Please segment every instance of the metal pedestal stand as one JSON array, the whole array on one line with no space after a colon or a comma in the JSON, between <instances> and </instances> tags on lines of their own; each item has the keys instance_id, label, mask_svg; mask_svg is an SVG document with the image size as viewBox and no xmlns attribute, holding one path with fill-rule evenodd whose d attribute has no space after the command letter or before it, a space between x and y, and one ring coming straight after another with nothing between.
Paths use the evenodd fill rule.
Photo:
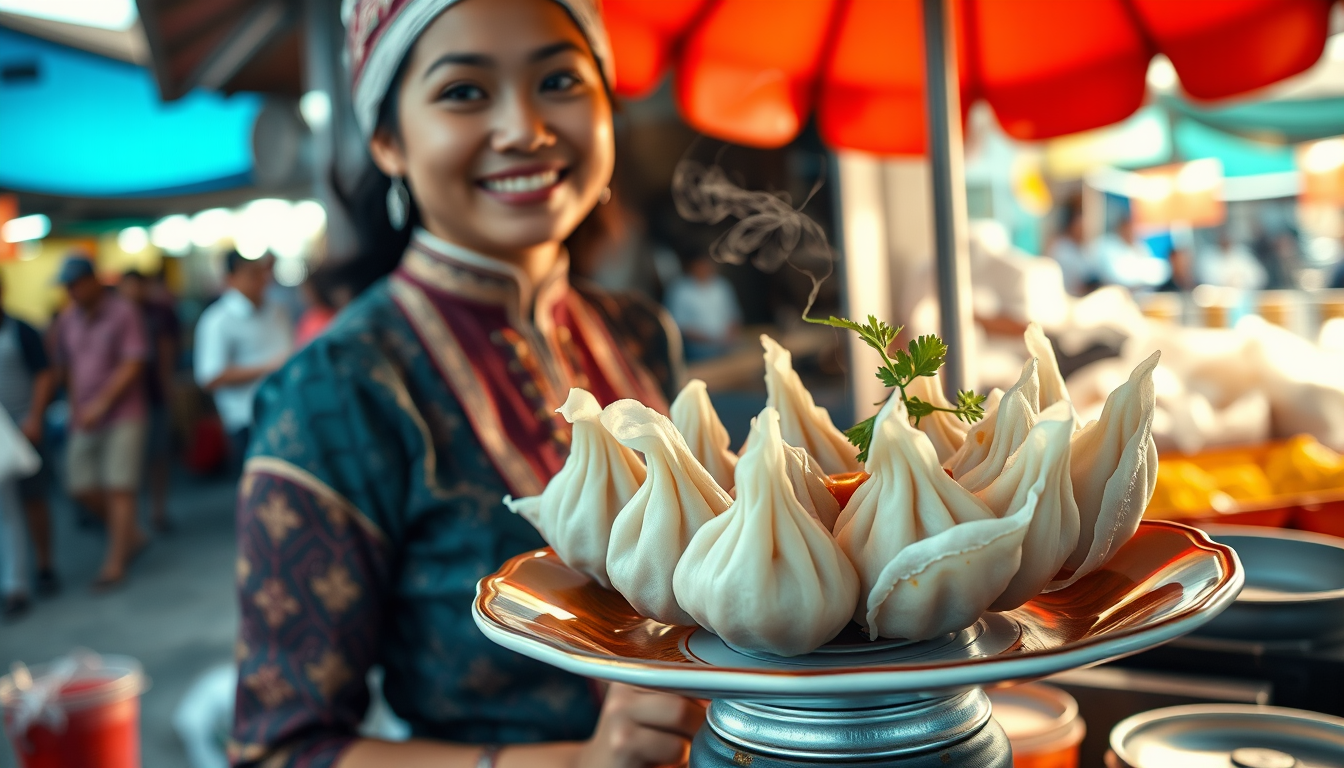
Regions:
<instances>
[{"instance_id":1,"label":"metal pedestal stand","mask_svg":"<svg viewBox=\"0 0 1344 768\"><path fill-rule=\"evenodd\" d=\"M733 647L704 629L666 625L639 616L623 598L570 569L549 549L518 555L481 582L473 612L478 628L500 645L575 674L712 701L706 726L696 735L689 760L692 768L915 767L1011 768L1011 750L1004 732L991 718L991 706L982 686L1039 678L1140 652L1199 628L1231 604L1245 581L1234 552L1196 530L1169 523L1146 522L1103 568L1069 588L1039 598L1012 612L984 614L972 627L924 641L868 640L861 631L846 632L812 653L788 658Z\"/></svg>"},{"instance_id":2,"label":"metal pedestal stand","mask_svg":"<svg viewBox=\"0 0 1344 768\"><path fill-rule=\"evenodd\" d=\"M941 768L952 765L968 768L1012 768L1011 752L1006 734L992 718L990 702L983 690L976 688L951 696L871 708L826 710L793 708L768 704L716 699L710 706L707 723L696 736L691 753L689 768L797 768L823 765L835 768Z\"/></svg>"}]
</instances>

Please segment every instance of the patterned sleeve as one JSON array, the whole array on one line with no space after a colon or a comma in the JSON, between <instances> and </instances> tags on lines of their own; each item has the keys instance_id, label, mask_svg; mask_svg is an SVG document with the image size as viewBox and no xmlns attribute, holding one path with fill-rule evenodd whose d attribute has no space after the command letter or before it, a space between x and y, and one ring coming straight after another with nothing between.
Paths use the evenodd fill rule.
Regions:
<instances>
[{"instance_id":1,"label":"patterned sleeve","mask_svg":"<svg viewBox=\"0 0 1344 768\"><path fill-rule=\"evenodd\" d=\"M254 439L239 496L238 520L239 556L237 566L241 619L238 648L239 672L231 757L236 766L319 768L331 766L354 738L369 702L365 675L377 659L382 610L389 589L392 554L382 529L370 519L371 507L387 502L361 493L361 473L350 459L376 451L387 461L398 453L386 433L368 426L383 421L363 411L377 408L358 390L357 359L342 363L327 344L315 344L265 383L258 397Z\"/></svg>"}]
</instances>

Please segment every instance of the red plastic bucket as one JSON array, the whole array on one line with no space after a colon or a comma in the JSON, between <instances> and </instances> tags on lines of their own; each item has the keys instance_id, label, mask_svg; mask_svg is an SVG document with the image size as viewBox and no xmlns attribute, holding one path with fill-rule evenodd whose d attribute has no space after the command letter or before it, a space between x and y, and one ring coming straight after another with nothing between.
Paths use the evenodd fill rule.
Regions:
<instances>
[{"instance_id":1,"label":"red plastic bucket","mask_svg":"<svg viewBox=\"0 0 1344 768\"><path fill-rule=\"evenodd\" d=\"M140 663L130 657L83 655L16 671L0 679L0 704L3 708L5 729L22 768L140 768L139 696L147 687Z\"/></svg>"}]
</instances>

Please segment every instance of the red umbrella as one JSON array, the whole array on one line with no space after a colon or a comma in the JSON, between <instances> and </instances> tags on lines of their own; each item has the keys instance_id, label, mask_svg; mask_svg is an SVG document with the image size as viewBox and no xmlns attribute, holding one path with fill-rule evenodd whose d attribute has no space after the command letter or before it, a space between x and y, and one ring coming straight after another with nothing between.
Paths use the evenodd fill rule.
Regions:
<instances>
[{"instance_id":1,"label":"red umbrella","mask_svg":"<svg viewBox=\"0 0 1344 768\"><path fill-rule=\"evenodd\" d=\"M618 92L643 96L671 69L683 116L698 131L752 146L781 146L792 139L813 114L824 138L832 146L884 154L925 153L925 71L921 0L605 0L604 11L613 39ZM1170 58L1187 93L1197 99L1217 99L1252 91L1306 70L1321 57L1327 35L1331 0L955 0L953 9L961 105L982 99L990 103L1006 133L1020 140L1039 140L1114 123L1134 113L1143 103L1148 62L1159 52Z\"/></svg>"},{"instance_id":2,"label":"red umbrella","mask_svg":"<svg viewBox=\"0 0 1344 768\"><path fill-rule=\"evenodd\" d=\"M1143 103L1148 62L1159 52L1170 58L1188 95L1214 100L1253 90L1303 71L1318 60L1325 46L1332 0L605 0L604 13L612 37L618 93L637 96L654 88L667 70L673 70L680 109L690 125L707 134L746 145L773 147L788 143L814 115L824 140L835 147L885 154L930 154L942 335L952 348L945 381L953 390L966 381L968 347L961 343L961 329L969 323L960 129L963 105L986 99L1006 133L1021 140L1038 140L1110 124L1133 114Z\"/></svg>"}]
</instances>

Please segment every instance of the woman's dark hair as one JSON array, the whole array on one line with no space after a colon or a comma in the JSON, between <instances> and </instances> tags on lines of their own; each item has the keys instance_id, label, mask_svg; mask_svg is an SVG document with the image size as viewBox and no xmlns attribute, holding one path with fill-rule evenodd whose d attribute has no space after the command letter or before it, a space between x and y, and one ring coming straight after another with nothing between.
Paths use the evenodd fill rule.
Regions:
<instances>
[{"instance_id":1,"label":"woman's dark hair","mask_svg":"<svg viewBox=\"0 0 1344 768\"><path fill-rule=\"evenodd\" d=\"M317 271L323 284L331 287L340 286L357 295L396 268L409 244L412 231L421 222L413 194L406 226L399 230L393 227L387 213L387 196L392 182L369 158L352 188L346 189L334 164L327 172L336 203L343 208L354 232L354 242L335 247L329 243L329 259ZM598 206L580 224L566 242L571 254L571 263L583 274L592 270L592 256L612 227L602 206ZM410 58L409 53L398 66L389 91L379 108L375 131L384 131L393 136L400 137L397 99ZM615 114L619 111L618 102L604 79L603 87Z\"/></svg>"},{"instance_id":2,"label":"woman's dark hair","mask_svg":"<svg viewBox=\"0 0 1344 768\"><path fill-rule=\"evenodd\" d=\"M399 230L392 226L387 211L387 198L392 181L367 157L365 166L351 189L345 189L335 163L328 169L329 181L336 203L341 207L353 230L354 243L329 244L329 261L321 266L315 275L324 286L343 285L356 295L395 269L410 242L411 232L420 220L415 204L410 205L406 226ZM380 106L375 129L399 137L400 131L395 94L399 92L409 56L400 64L392 80L392 87Z\"/></svg>"}]
</instances>

